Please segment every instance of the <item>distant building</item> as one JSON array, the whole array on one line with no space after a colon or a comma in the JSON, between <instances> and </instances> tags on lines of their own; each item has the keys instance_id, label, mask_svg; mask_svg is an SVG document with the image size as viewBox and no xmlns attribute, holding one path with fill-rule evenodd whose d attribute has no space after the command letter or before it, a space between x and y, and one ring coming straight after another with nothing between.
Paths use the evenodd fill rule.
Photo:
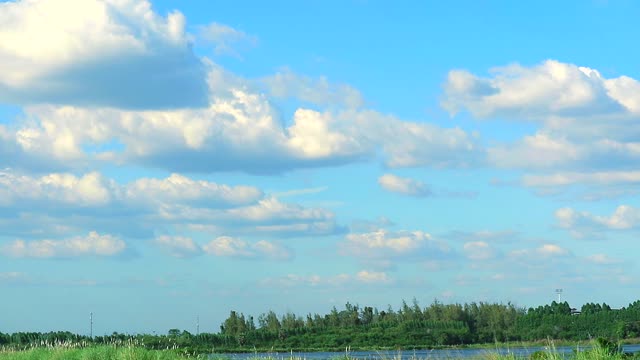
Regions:
<instances>
[{"instance_id":1,"label":"distant building","mask_svg":"<svg viewBox=\"0 0 640 360\"><path fill-rule=\"evenodd\" d=\"M570 311L571 309L571 315L577 315L581 314L581 311L575 308L571 308Z\"/></svg>"}]
</instances>

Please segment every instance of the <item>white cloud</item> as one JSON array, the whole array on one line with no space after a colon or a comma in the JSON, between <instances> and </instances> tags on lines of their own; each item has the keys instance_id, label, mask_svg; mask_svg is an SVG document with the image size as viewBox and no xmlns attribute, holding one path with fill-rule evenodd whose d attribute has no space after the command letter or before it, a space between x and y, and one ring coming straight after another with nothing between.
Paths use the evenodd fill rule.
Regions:
<instances>
[{"instance_id":1,"label":"white cloud","mask_svg":"<svg viewBox=\"0 0 640 360\"><path fill-rule=\"evenodd\" d=\"M3 255L12 257L25 258L69 258L87 256L109 257L121 254L126 250L127 246L122 240L107 234L102 235L92 231L87 236L81 237L76 237L60 240L45 240L31 241L17 240L2 247L0 251Z\"/></svg>"},{"instance_id":2,"label":"white cloud","mask_svg":"<svg viewBox=\"0 0 640 360\"><path fill-rule=\"evenodd\" d=\"M559 227L569 230L577 238L596 236L601 232L608 230L626 230L637 229L640 225L640 209L627 205L619 205L610 216L596 215L586 211L580 212L568 207L559 209L554 213Z\"/></svg>"},{"instance_id":3,"label":"white cloud","mask_svg":"<svg viewBox=\"0 0 640 360\"><path fill-rule=\"evenodd\" d=\"M464 167L478 164L484 155L477 139L458 128L446 129L426 123L408 122L370 110L339 110L322 112L301 108L295 111L291 125L285 128L275 109L264 95L253 93L245 85L232 83L225 87L212 80L210 106L194 109L156 110L137 111L102 107L93 108L42 105L26 107L25 120L11 130L5 129L0 133L8 145L4 150L8 155L18 155L32 159L23 163L14 161L9 156L0 165L41 169L44 159L48 159L49 166L80 168L93 161L158 167L176 172L193 171L199 172L238 171L261 174L271 174L297 168L328 166L373 159L380 155L389 167ZM212 65L211 74L218 77L220 71Z\"/></svg>"},{"instance_id":4,"label":"white cloud","mask_svg":"<svg viewBox=\"0 0 640 360\"><path fill-rule=\"evenodd\" d=\"M201 61L191 52L189 36L185 31L185 17L175 10L165 18L154 12L148 0L53 0L0 2L0 63L4 64L0 78L0 99L14 103L54 103L114 106L134 108L194 106L206 103L205 73Z\"/></svg>"},{"instance_id":5,"label":"white cloud","mask_svg":"<svg viewBox=\"0 0 640 360\"><path fill-rule=\"evenodd\" d=\"M226 25L214 22L205 26L201 26L199 29L198 38L199 41L214 45L214 50L217 55L230 55L236 57L240 57L238 50L247 46L255 46L258 41L256 37Z\"/></svg>"},{"instance_id":6,"label":"white cloud","mask_svg":"<svg viewBox=\"0 0 640 360\"><path fill-rule=\"evenodd\" d=\"M260 281L260 285L267 287L287 288L300 287L312 287L316 288L337 287L360 285L385 285L395 282L388 274L382 272L378 272L363 270L353 275L344 273L332 276L323 276L315 274L306 276L302 275L289 274L285 276L273 278L267 278Z\"/></svg>"},{"instance_id":7,"label":"white cloud","mask_svg":"<svg viewBox=\"0 0 640 360\"><path fill-rule=\"evenodd\" d=\"M349 108L358 108L364 106L364 100L362 94L356 89L346 84L336 84L330 83L326 77L320 77L316 79L306 76L297 74L286 68L273 75L265 77L260 80L267 88L271 95L277 98L287 98L291 97L296 98L304 102L325 106L341 106Z\"/></svg>"},{"instance_id":8,"label":"white cloud","mask_svg":"<svg viewBox=\"0 0 640 360\"><path fill-rule=\"evenodd\" d=\"M558 166L564 166L583 159L585 156L583 148L562 138L555 138L551 135L539 132L534 135L527 136L515 143L504 145L500 145L487 149L488 162L498 167L513 168L546 168Z\"/></svg>"},{"instance_id":9,"label":"white cloud","mask_svg":"<svg viewBox=\"0 0 640 360\"><path fill-rule=\"evenodd\" d=\"M531 67L525 67L517 64L491 69L492 78L481 78L463 70L455 70L451 71L445 84L445 97L442 105L453 114L465 108L479 118L504 117L514 120L546 120L551 115L576 116L591 114L614 113L633 109L624 107L623 103L631 104L637 102L637 96L632 96L629 90L634 88L628 78L604 79L597 70L551 60L547 60L541 64ZM622 82L627 86L621 86Z\"/></svg>"},{"instance_id":10,"label":"white cloud","mask_svg":"<svg viewBox=\"0 0 640 360\"><path fill-rule=\"evenodd\" d=\"M340 245L340 253L343 255L353 256L368 261L383 262L394 259L426 261L435 258L442 258L451 255L451 250L446 244L433 239L430 234L421 231L407 232L409 231L391 232L381 229L379 230L367 233L348 234L345 239Z\"/></svg>"},{"instance_id":11,"label":"white cloud","mask_svg":"<svg viewBox=\"0 0 640 360\"><path fill-rule=\"evenodd\" d=\"M602 188L614 183L628 183L637 181L633 168L640 160L640 127L638 114L640 114L640 82L627 76L608 79L595 69L550 60L534 66L513 65L492 69L488 77L479 76L464 70L452 70L444 85L445 91L442 105L453 114L466 109L476 118L531 122L536 126L535 133L509 142L496 143L486 150L488 164L495 167L527 170L521 181L522 186L534 187L538 194L558 194L574 190L580 186L581 198L594 200L633 193L628 189L618 189Z\"/></svg>"},{"instance_id":12,"label":"white cloud","mask_svg":"<svg viewBox=\"0 0 640 360\"><path fill-rule=\"evenodd\" d=\"M117 191L115 182L105 178L97 172L92 172L79 177L70 174L56 173L36 178L4 171L0 173L0 206L20 205L22 201L40 201L72 205L80 207L87 206L101 206L109 203Z\"/></svg>"},{"instance_id":13,"label":"white cloud","mask_svg":"<svg viewBox=\"0 0 640 360\"><path fill-rule=\"evenodd\" d=\"M510 253L511 256L519 258L525 258L534 261L545 258L553 258L570 256L572 254L569 250L562 247L556 244L546 243L536 248L530 249L525 249L515 250Z\"/></svg>"},{"instance_id":14,"label":"white cloud","mask_svg":"<svg viewBox=\"0 0 640 360\"><path fill-rule=\"evenodd\" d=\"M179 174L172 174L165 179L151 178L140 178L130 183L121 185L97 172L92 172L79 176L68 173L53 173L39 177L35 177L8 170L0 171L0 206L20 206L34 202L57 204L76 207L98 207L110 205L130 208L152 207L164 204L187 204L218 208L234 207L255 203L264 197L263 193L258 188L247 186L228 186L202 180L194 180Z\"/></svg>"},{"instance_id":15,"label":"white cloud","mask_svg":"<svg viewBox=\"0 0 640 360\"><path fill-rule=\"evenodd\" d=\"M609 171L587 172L561 172L550 174L538 175L528 174L523 176L521 181L524 186L533 187L546 187L567 186L577 184L602 185L625 184L631 184L640 183L640 171L632 170L627 171Z\"/></svg>"},{"instance_id":16,"label":"white cloud","mask_svg":"<svg viewBox=\"0 0 640 360\"><path fill-rule=\"evenodd\" d=\"M383 272L370 271L362 270L356 274L355 279L360 282L367 283L374 283L379 284L388 283L392 281L390 277L389 277L387 273Z\"/></svg>"},{"instance_id":17,"label":"white cloud","mask_svg":"<svg viewBox=\"0 0 640 360\"><path fill-rule=\"evenodd\" d=\"M468 259L475 261L484 261L492 259L496 256L496 251L486 242L480 241L466 242L463 247L465 253Z\"/></svg>"},{"instance_id":18,"label":"white cloud","mask_svg":"<svg viewBox=\"0 0 640 360\"><path fill-rule=\"evenodd\" d=\"M384 174L377 180L381 187L388 191L410 196L419 197L425 197L433 194L426 183L409 178L405 178L390 174Z\"/></svg>"},{"instance_id":19,"label":"white cloud","mask_svg":"<svg viewBox=\"0 0 640 360\"><path fill-rule=\"evenodd\" d=\"M190 238L182 236L170 236L165 235L154 238L154 244L172 256L180 258L186 258L196 256L202 254L202 249Z\"/></svg>"},{"instance_id":20,"label":"white cloud","mask_svg":"<svg viewBox=\"0 0 640 360\"><path fill-rule=\"evenodd\" d=\"M179 228L211 232L215 234L235 234L275 236L317 236L340 233L346 230L336 223L335 214L322 208L308 208L297 204L283 202L271 196L266 197L260 189L243 185L231 186L203 180L195 180L179 174L173 174L165 178L141 178L126 184L120 184L96 172L78 176L66 173L57 173L36 177L6 170L0 172L0 209L11 209L21 215L0 220L6 234L30 236L42 236L42 232L63 234L86 229L113 232L130 237L151 237L159 225L162 231L171 231Z\"/></svg>"},{"instance_id":21,"label":"white cloud","mask_svg":"<svg viewBox=\"0 0 640 360\"><path fill-rule=\"evenodd\" d=\"M493 230L480 230L478 231L453 231L445 234L445 238L467 243L480 242L484 242L490 244L494 244L498 242L503 242L516 240L521 236L518 232L511 230L491 231Z\"/></svg>"},{"instance_id":22,"label":"white cloud","mask_svg":"<svg viewBox=\"0 0 640 360\"><path fill-rule=\"evenodd\" d=\"M225 236L217 238L202 246L202 249L208 254L223 257L228 257L252 259L290 260L293 255L289 249L279 244L263 240L255 242L249 242L236 238Z\"/></svg>"},{"instance_id":23,"label":"white cloud","mask_svg":"<svg viewBox=\"0 0 640 360\"><path fill-rule=\"evenodd\" d=\"M142 201L150 203L189 203L207 206L208 207L230 207L255 203L264 196L261 190L250 186L232 186L217 184L212 182L201 180L194 180L175 173L164 179L148 178L138 179L126 186L126 197L132 201Z\"/></svg>"},{"instance_id":24,"label":"white cloud","mask_svg":"<svg viewBox=\"0 0 640 360\"><path fill-rule=\"evenodd\" d=\"M609 265L618 264L622 262L622 260L614 258L612 258L609 256L605 254L599 253L601 254L594 254L586 257L587 261L588 261L595 264L602 265Z\"/></svg>"}]
</instances>

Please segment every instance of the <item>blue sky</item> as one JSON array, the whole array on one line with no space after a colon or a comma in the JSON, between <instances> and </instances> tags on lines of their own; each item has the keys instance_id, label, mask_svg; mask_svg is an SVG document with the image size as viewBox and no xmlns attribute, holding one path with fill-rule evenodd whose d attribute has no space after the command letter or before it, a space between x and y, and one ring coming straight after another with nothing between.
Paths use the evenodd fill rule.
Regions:
<instances>
[{"instance_id":1,"label":"blue sky","mask_svg":"<svg viewBox=\"0 0 640 360\"><path fill-rule=\"evenodd\" d=\"M0 281L3 332L65 330L88 334L88 313L94 312L94 332L165 332L172 327L194 331L197 316L201 331L216 332L231 309L256 316L264 312L325 313L348 302L385 308L415 297L424 307L432 302L509 301L523 307L549 303L559 287L572 306L601 301L620 308L637 299L639 269L635 263L640 216L637 185L640 181L640 95L639 52L633 49L637 35L630 26L640 8L634 1L519 2L497 1L414 2L350 1L144 1L45 0L0 2Z\"/></svg>"}]
</instances>

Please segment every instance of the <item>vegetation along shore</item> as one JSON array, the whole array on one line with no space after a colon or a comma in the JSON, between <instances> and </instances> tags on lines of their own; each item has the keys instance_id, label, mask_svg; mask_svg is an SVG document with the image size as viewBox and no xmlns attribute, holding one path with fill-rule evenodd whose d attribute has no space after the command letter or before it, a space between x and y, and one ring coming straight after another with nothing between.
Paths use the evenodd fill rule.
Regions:
<instances>
[{"instance_id":1,"label":"vegetation along shore","mask_svg":"<svg viewBox=\"0 0 640 360\"><path fill-rule=\"evenodd\" d=\"M524 309L511 304L491 303L445 304L435 301L424 308L415 301L408 303L404 302L397 310L390 307L384 310L347 303L342 309L333 308L328 314L309 314L302 316L291 313L277 315L272 310L255 317L232 311L220 326L218 333L192 333L186 330L172 329L162 335L113 333L109 335L91 337L67 332L22 332L10 334L0 333L0 346L7 350L22 350L52 344L81 344L85 347L119 344L135 344L136 348L151 350L172 349L194 354L235 352L302 351L343 351L347 347L356 350L395 350L430 349L446 347L494 347L498 344L539 345L552 339L558 344L586 343L595 338L611 339L616 342L634 342L640 335L640 300L619 309L613 309L606 304L585 304L579 309L571 308L567 302L553 302L547 305Z\"/></svg>"}]
</instances>

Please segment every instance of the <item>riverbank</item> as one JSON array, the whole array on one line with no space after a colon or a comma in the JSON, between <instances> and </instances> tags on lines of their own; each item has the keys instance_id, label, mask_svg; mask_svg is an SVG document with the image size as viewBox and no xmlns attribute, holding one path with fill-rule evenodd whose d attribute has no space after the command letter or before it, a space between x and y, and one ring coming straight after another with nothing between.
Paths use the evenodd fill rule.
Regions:
<instances>
[{"instance_id":1,"label":"riverbank","mask_svg":"<svg viewBox=\"0 0 640 360\"><path fill-rule=\"evenodd\" d=\"M236 359L230 354L201 355L187 354L177 349L157 350L150 350L135 346L92 346L84 348L53 347L45 348L34 348L20 351L0 349L0 360L142 360L174 360L197 359L230 360ZM636 354L625 354L618 349L601 346L595 342L589 344L589 349L570 353L559 351L555 346L550 346L546 350L529 353L505 352L506 348L501 348L499 352L490 350L474 353L471 357L461 354L442 357L434 353L417 355L410 352L403 353L385 354L380 353L365 358L372 360L431 360L442 359L451 360L462 359L491 360L617 360L640 359ZM273 354L269 355L259 354L246 357L247 360L312 360L316 359L289 352L284 354ZM332 360L362 360L364 357L359 357L348 351L326 358Z\"/></svg>"},{"instance_id":2,"label":"riverbank","mask_svg":"<svg viewBox=\"0 0 640 360\"><path fill-rule=\"evenodd\" d=\"M446 345L432 346L418 345L400 346L355 347L351 346L347 347L349 351L401 351L408 352L416 350L448 350L481 349L488 350L502 348L526 348L547 347L551 346L560 347L572 347L577 348L590 346L594 340L573 341L557 339L543 339L545 340L527 341L497 342L490 343L474 344ZM216 347L215 352L220 354L229 353L279 353L300 352L345 352L346 347L320 347L316 348L302 347L283 348L273 347L264 348L260 347L249 347L235 348ZM619 343L630 345L640 344L640 338L622 339Z\"/></svg>"}]
</instances>

